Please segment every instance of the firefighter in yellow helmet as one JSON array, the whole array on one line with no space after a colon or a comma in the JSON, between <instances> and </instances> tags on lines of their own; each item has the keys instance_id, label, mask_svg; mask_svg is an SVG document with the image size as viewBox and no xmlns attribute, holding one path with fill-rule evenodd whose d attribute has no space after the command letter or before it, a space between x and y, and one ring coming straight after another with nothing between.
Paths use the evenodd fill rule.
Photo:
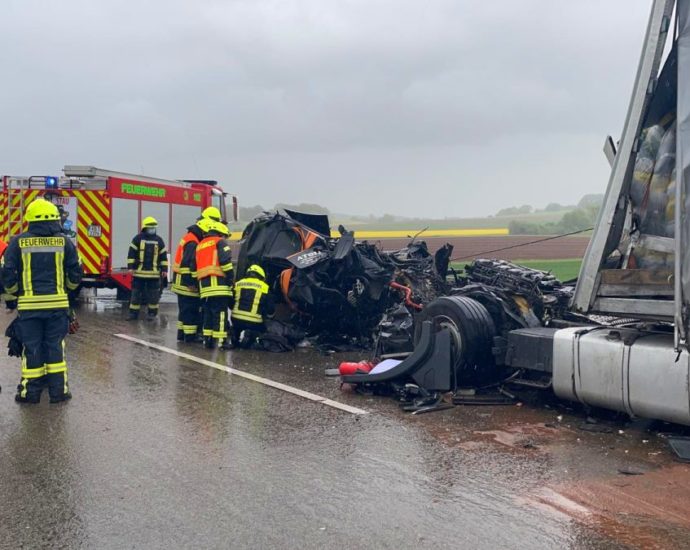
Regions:
<instances>
[{"instance_id":1,"label":"firefighter in yellow helmet","mask_svg":"<svg viewBox=\"0 0 690 550\"><path fill-rule=\"evenodd\" d=\"M22 356L22 373L15 400L24 403L39 403L43 387L47 386L51 404L71 399L67 378L67 366L64 353L64 339L68 332L68 291L78 288L82 277L82 269L75 246L62 232L57 206L39 197L27 206L24 219L28 222L28 230L11 240L3 257L2 278L6 292L16 296L18 332L23 347Z\"/></svg>"},{"instance_id":2,"label":"firefighter in yellow helmet","mask_svg":"<svg viewBox=\"0 0 690 550\"><path fill-rule=\"evenodd\" d=\"M136 320L142 307L146 305L148 318L153 319L157 316L162 286L166 286L168 281L168 255L163 239L156 234L158 224L156 219L150 216L143 219L141 231L133 238L128 251L127 266L133 276L131 297L129 309L129 320Z\"/></svg>"},{"instance_id":3,"label":"firefighter in yellow helmet","mask_svg":"<svg viewBox=\"0 0 690 550\"><path fill-rule=\"evenodd\" d=\"M231 314L233 335L232 340L233 346L248 346L254 341L258 333L265 333L264 317L274 314L275 303L266 280L266 274L261 266L255 264L246 269L245 277L235 283L233 295L234 301ZM241 339L242 332L245 336Z\"/></svg>"},{"instance_id":4,"label":"firefighter in yellow helmet","mask_svg":"<svg viewBox=\"0 0 690 550\"><path fill-rule=\"evenodd\" d=\"M173 272L172 291L177 295L178 303L178 312L177 341L194 342L198 340L197 332L201 325L201 305L196 271L193 271L195 263L196 249L198 245L204 238L214 222L206 218L200 217L196 223L187 228L187 232L180 241L177 248L173 264Z\"/></svg>"},{"instance_id":5,"label":"firefighter in yellow helmet","mask_svg":"<svg viewBox=\"0 0 690 550\"><path fill-rule=\"evenodd\" d=\"M223 222L220 210L216 207L212 206L209 206L202 211L201 217L207 219L217 222Z\"/></svg>"},{"instance_id":6,"label":"firefighter in yellow helmet","mask_svg":"<svg viewBox=\"0 0 690 550\"><path fill-rule=\"evenodd\" d=\"M203 332L205 347L212 349L218 344L222 349L229 349L228 332L229 325L228 318L228 310L231 304L234 274L230 244L227 238L230 234L227 226L220 222L210 222L207 236L196 247L195 263L193 271L197 273L203 314Z\"/></svg>"}]
</instances>

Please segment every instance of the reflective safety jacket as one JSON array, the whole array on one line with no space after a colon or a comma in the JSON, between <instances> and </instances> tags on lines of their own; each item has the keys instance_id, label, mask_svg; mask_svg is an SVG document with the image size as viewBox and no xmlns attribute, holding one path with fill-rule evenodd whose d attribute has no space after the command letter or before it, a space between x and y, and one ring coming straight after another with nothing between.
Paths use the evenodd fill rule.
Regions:
<instances>
[{"instance_id":1,"label":"reflective safety jacket","mask_svg":"<svg viewBox=\"0 0 690 550\"><path fill-rule=\"evenodd\" d=\"M269 287L265 282L260 279L251 277L240 279L234 286L234 303L231 314L232 319L255 323L263 323L263 316L273 313L273 302Z\"/></svg>"},{"instance_id":2,"label":"reflective safety jacket","mask_svg":"<svg viewBox=\"0 0 690 550\"><path fill-rule=\"evenodd\" d=\"M69 309L68 292L77 288L82 279L82 269L75 246L60 230L53 222L31 222L28 231L12 239L3 256L2 279L6 292L18 297L17 310L22 311L62 309Z\"/></svg>"},{"instance_id":3,"label":"reflective safety jacket","mask_svg":"<svg viewBox=\"0 0 690 550\"><path fill-rule=\"evenodd\" d=\"M220 296L231 297L234 274L232 262L232 254L228 241L219 236L207 236L196 246L195 263L191 272L196 273L199 284L201 298Z\"/></svg>"},{"instance_id":4,"label":"reflective safety jacket","mask_svg":"<svg viewBox=\"0 0 690 550\"><path fill-rule=\"evenodd\" d=\"M201 231L196 225L188 227L188 231L180 241L177 248L173 265L173 274L172 291L179 295L198 297L199 295L197 277L196 272L192 271L195 264L196 249L203 236ZM195 290L190 290L191 286Z\"/></svg>"},{"instance_id":5,"label":"reflective safety jacket","mask_svg":"<svg viewBox=\"0 0 690 550\"><path fill-rule=\"evenodd\" d=\"M168 256L163 239L157 235L148 235L142 232L136 235L132 241L128 252L127 265L128 269L134 270L134 277L155 279L156 278L161 278L162 274L168 272Z\"/></svg>"}]
</instances>

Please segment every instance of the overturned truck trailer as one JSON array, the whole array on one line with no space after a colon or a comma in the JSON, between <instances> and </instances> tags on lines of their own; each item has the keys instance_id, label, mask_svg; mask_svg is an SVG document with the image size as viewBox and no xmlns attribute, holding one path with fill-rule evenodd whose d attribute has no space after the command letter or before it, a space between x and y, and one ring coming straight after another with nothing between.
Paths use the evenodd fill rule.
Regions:
<instances>
[{"instance_id":1,"label":"overturned truck trailer","mask_svg":"<svg viewBox=\"0 0 690 550\"><path fill-rule=\"evenodd\" d=\"M690 158L690 0L656 0L653 4L631 100L618 151L614 158L605 200L575 290L573 309L580 313L639 319L639 322L617 328L590 326L564 329L553 334L553 383L556 394L562 397L639 416L690 424L690 356L688 352L688 329L690 321L690 206L688 193ZM660 72L667 36L675 30L669 53Z\"/></svg>"},{"instance_id":2,"label":"overturned truck trailer","mask_svg":"<svg viewBox=\"0 0 690 550\"><path fill-rule=\"evenodd\" d=\"M376 376L375 384L412 381L414 372L423 364L425 377L438 381L438 376L429 377L429 359L450 345L452 368L438 390L499 383L551 390L559 397L589 406L610 409L638 416L690 425L690 189L690 0L654 0L628 112L617 152L610 137L605 146L612 168L605 199L575 287L570 287L532 270L499 261L481 260L468 266L466 279L459 287L425 307L416 320L418 336L425 332L424 347L430 348L423 362L416 352L406 372L405 362L394 371L396 377ZM375 380L364 375L344 376L344 381L365 385ZM444 338L429 339L427 326ZM675 30L669 48L665 48L669 34Z\"/></svg>"}]
</instances>

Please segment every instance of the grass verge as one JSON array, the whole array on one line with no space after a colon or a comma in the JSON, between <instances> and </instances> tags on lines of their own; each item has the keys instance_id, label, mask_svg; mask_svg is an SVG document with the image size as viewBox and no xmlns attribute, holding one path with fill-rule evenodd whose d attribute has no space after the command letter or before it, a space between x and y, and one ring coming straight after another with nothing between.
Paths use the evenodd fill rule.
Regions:
<instances>
[{"instance_id":1,"label":"grass verge","mask_svg":"<svg viewBox=\"0 0 690 550\"><path fill-rule=\"evenodd\" d=\"M544 271L548 271L554 274L560 281L565 281L576 278L578 276L582 260L577 258L575 259L562 259L540 260L514 260L511 262L528 267ZM452 265L457 270L462 270L467 262L459 262Z\"/></svg>"}]
</instances>

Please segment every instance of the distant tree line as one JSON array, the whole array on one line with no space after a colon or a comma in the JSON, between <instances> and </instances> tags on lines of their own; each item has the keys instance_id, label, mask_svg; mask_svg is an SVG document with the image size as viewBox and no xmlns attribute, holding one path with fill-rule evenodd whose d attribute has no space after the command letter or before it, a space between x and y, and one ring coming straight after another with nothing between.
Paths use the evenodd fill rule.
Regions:
<instances>
[{"instance_id":1,"label":"distant tree line","mask_svg":"<svg viewBox=\"0 0 690 550\"><path fill-rule=\"evenodd\" d=\"M568 207L568 211L557 222L532 222L528 220L524 220L514 219L509 222L508 227L511 234L534 235L550 235L570 233L587 229L593 227L596 222L599 210L603 202L603 195L594 194L584 195L576 207ZM557 204L552 202L544 211L554 212L559 210L555 208ZM546 210L551 206L552 210Z\"/></svg>"},{"instance_id":2,"label":"distant tree line","mask_svg":"<svg viewBox=\"0 0 690 550\"><path fill-rule=\"evenodd\" d=\"M603 195L599 194L587 194L581 198L577 205L563 205L559 203L552 202L542 209L537 209L529 205L524 205L517 207L510 207L499 210L494 217L509 217L539 213L549 213L563 211L569 211L594 206L599 207L603 201Z\"/></svg>"}]
</instances>

